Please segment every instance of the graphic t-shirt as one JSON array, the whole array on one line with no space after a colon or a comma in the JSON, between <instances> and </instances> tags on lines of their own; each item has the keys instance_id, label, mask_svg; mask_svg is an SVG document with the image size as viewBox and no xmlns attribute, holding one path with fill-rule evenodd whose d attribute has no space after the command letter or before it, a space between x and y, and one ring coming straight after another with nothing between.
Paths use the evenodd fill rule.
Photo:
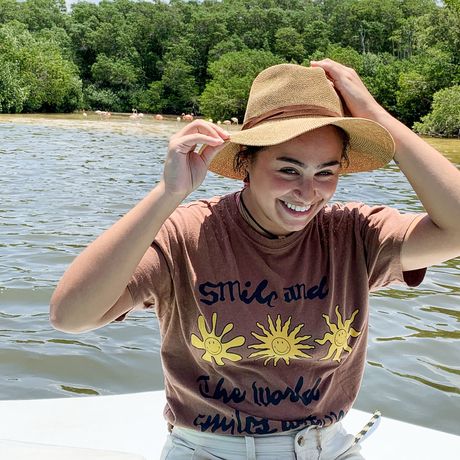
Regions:
<instances>
[{"instance_id":1,"label":"graphic t-shirt","mask_svg":"<svg viewBox=\"0 0 460 460\"><path fill-rule=\"evenodd\" d=\"M259 435L283 432L315 424L325 426L340 420L351 407L359 389L365 363L368 322L368 297L371 290L396 282L418 285L423 278L425 270L403 273L400 263L400 252L405 233L417 217L385 207L371 207L356 203L326 207L302 230L280 239L269 239L257 233L243 219L237 209L238 193L180 206L165 223L136 270L128 287L136 308L154 308L159 319L167 404L164 417L172 424L211 433L235 435Z\"/></svg>"}]
</instances>

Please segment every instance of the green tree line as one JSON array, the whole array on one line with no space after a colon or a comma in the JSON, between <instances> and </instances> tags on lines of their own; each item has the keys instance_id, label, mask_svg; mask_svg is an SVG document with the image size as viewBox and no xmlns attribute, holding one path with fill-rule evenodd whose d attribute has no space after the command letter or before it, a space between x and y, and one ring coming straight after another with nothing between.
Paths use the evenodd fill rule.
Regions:
<instances>
[{"instance_id":1,"label":"green tree line","mask_svg":"<svg viewBox=\"0 0 460 460\"><path fill-rule=\"evenodd\" d=\"M98 4L78 2L67 12L64 0L0 0L0 113L36 112L67 112L82 109L130 112L132 108L151 113L177 114L191 112L215 119L235 117L242 119L251 81L260 70L275 63L290 62L308 65L311 60L329 57L356 69L379 102L394 115L422 133L453 136L460 135L460 0L446 0L442 3L432 0L244 0L164 1L103 0Z\"/></svg>"}]
</instances>

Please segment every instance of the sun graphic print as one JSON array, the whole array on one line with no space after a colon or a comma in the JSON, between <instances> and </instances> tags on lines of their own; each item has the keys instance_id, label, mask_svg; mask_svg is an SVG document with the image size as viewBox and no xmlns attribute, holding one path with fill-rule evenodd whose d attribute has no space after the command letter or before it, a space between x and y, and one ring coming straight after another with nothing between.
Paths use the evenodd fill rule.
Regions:
<instances>
[{"instance_id":1,"label":"sun graphic print","mask_svg":"<svg viewBox=\"0 0 460 460\"><path fill-rule=\"evenodd\" d=\"M331 332L326 332L323 338L314 340L319 344L323 345L327 342L330 342L328 354L320 360L326 360L331 358L335 361L341 362L341 355L344 350L349 353L353 350L348 344L350 337L358 337L361 332L356 330L351 327L351 324L359 311L357 308L353 313L351 317L347 320L343 321L342 317L339 311L339 306L337 305L335 310L337 318L337 324L332 323L328 315L324 314L323 316Z\"/></svg>"},{"instance_id":2,"label":"sun graphic print","mask_svg":"<svg viewBox=\"0 0 460 460\"><path fill-rule=\"evenodd\" d=\"M311 338L311 336L296 336L305 324L298 324L289 334L289 329L291 322L291 317L282 325L281 315L277 316L275 326L270 315L267 315L269 331L260 322L257 325L265 335L260 335L254 332L250 333L262 343L248 346L248 347L260 350L251 354L248 358L265 357L264 366L272 359L275 367L279 360L283 359L288 366L291 359L311 358L311 356L302 352L301 349L311 349L315 347L309 345L300 343L304 340Z\"/></svg>"},{"instance_id":3,"label":"sun graphic print","mask_svg":"<svg viewBox=\"0 0 460 460\"><path fill-rule=\"evenodd\" d=\"M205 350L205 353L200 357L204 360L212 363L214 359L216 364L220 366L224 365L223 359L227 359L234 362L242 359L242 356L228 351L230 348L242 346L245 342L245 338L242 336L238 336L226 342L223 341L223 337L233 329L233 323L228 323L224 328L220 335L216 334L217 313L213 313L212 318L212 329L208 332L204 318L201 314L198 319L198 328L201 334L202 340L194 334L191 335L191 344L196 348Z\"/></svg>"}]
</instances>

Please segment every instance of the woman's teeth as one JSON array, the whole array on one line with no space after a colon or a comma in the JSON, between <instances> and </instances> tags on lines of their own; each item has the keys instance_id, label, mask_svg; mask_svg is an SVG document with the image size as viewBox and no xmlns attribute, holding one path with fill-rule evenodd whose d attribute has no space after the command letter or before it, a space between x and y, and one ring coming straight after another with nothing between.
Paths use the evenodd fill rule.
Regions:
<instances>
[{"instance_id":1,"label":"woman's teeth","mask_svg":"<svg viewBox=\"0 0 460 460\"><path fill-rule=\"evenodd\" d=\"M290 203L286 202L284 202L287 207L292 210L299 212L304 212L308 211L311 207L311 205L304 207L306 206L300 206L294 205Z\"/></svg>"}]
</instances>

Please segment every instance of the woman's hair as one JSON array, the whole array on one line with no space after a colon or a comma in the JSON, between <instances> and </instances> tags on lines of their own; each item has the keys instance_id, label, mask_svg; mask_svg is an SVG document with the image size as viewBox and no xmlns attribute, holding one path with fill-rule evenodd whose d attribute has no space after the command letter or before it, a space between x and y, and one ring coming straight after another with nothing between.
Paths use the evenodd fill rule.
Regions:
<instances>
[{"instance_id":1,"label":"woman's hair","mask_svg":"<svg viewBox=\"0 0 460 460\"><path fill-rule=\"evenodd\" d=\"M240 151L235 155L233 165L235 172L243 174L245 176L244 181L245 183L249 183L249 176L247 170L247 166L252 163L255 159L257 153L265 147L259 146L248 146L242 145ZM347 132L341 128L334 125L330 125L335 127L338 133L342 139L343 145L342 153L341 158L341 166L346 165L344 166L349 166L349 158L348 154L349 148L349 136Z\"/></svg>"}]
</instances>

